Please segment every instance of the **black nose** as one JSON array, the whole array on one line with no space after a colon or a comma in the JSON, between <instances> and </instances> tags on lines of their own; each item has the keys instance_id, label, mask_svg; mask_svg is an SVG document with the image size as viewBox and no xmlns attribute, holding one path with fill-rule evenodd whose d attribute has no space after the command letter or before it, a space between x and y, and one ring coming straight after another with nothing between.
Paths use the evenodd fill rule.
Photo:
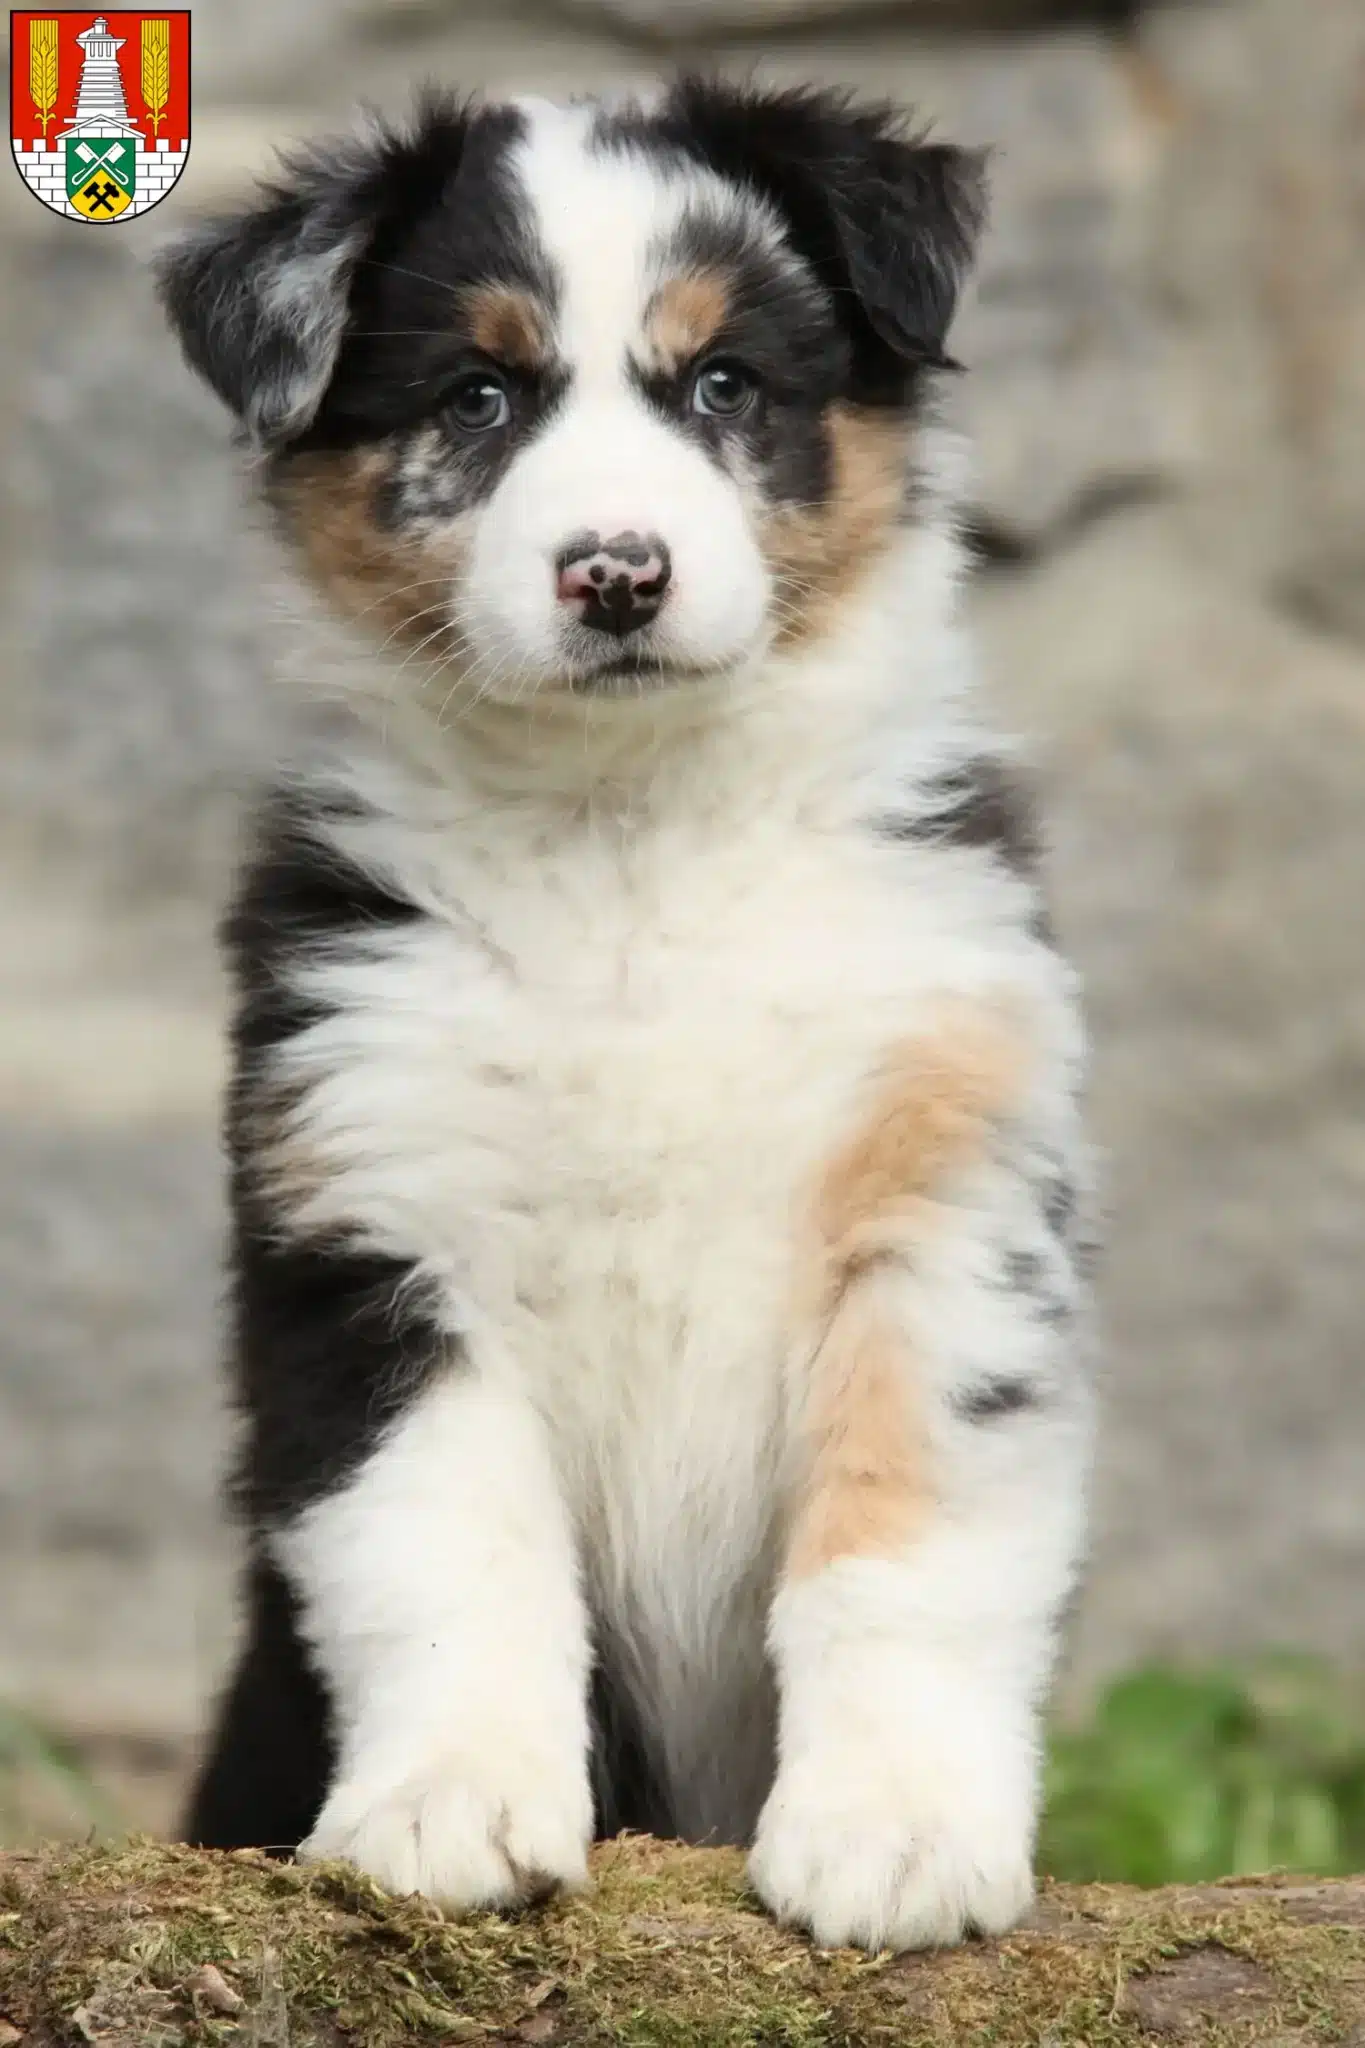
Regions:
<instances>
[{"instance_id":1,"label":"black nose","mask_svg":"<svg viewBox=\"0 0 1365 2048\"><path fill-rule=\"evenodd\" d=\"M661 537L624 531L603 541L595 531L577 536L557 556L557 594L561 603L573 609L583 625L621 638L649 624L659 612L671 579L670 552Z\"/></svg>"}]
</instances>

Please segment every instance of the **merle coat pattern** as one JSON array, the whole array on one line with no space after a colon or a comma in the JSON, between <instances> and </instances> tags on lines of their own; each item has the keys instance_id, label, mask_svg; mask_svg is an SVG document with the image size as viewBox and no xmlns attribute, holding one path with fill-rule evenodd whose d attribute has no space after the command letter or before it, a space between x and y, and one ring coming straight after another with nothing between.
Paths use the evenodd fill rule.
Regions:
<instances>
[{"instance_id":1,"label":"merle coat pattern","mask_svg":"<svg viewBox=\"0 0 1365 2048\"><path fill-rule=\"evenodd\" d=\"M1040 1708L1081 1540L1090 1405L1082 1364L1088 1174L1078 1115L1084 1034L1040 894L1040 844L1011 750L983 723L956 600L955 457L933 413L955 303L984 211L980 162L835 95L684 81L615 103L424 101L409 129L369 128L298 157L241 214L204 224L163 260L162 295L189 359L235 413L299 588L334 626L316 681L350 708L331 751L281 773L224 932L237 995L228 1124L233 1199L233 1380L244 1432L234 1495L248 1534L247 1637L186 1826L195 1841L347 1856L382 1882L459 1908L512 1903L584 1878L590 1837L625 1826L750 1844L753 1882L774 1911L827 1941L910 1947L1010 1925L1029 1900Z\"/></svg>"}]
</instances>

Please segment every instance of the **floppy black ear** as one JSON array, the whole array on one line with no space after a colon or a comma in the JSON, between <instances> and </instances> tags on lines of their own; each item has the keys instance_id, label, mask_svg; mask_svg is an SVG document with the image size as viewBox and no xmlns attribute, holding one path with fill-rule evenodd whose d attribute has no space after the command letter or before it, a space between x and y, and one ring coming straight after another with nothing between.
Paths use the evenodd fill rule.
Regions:
<instances>
[{"instance_id":1,"label":"floppy black ear","mask_svg":"<svg viewBox=\"0 0 1365 2048\"><path fill-rule=\"evenodd\" d=\"M469 108L443 98L424 102L409 136L375 121L354 137L309 147L284 161L280 178L260 188L253 204L235 214L206 220L162 253L156 262L160 298L190 364L228 405L262 448L279 447L307 430L324 398L346 330L354 271L387 220L435 202L459 165L470 120Z\"/></svg>"},{"instance_id":2,"label":"floppy black ear","mask_svg":"<svg viewBox=\"0 0 1365 2048\"><path fill-rule=\"evenodd\" d=\"M906 362L946 366L945 340L987 211L983 155L907 135L904 117L886 104L860 105L833 89L809 88L766 90L693 77L680 80L670 99L679 141L727 178L755 189L787 218L795 243L837 299L851 299L876 338Z\"/></svg>"}]
</instances>

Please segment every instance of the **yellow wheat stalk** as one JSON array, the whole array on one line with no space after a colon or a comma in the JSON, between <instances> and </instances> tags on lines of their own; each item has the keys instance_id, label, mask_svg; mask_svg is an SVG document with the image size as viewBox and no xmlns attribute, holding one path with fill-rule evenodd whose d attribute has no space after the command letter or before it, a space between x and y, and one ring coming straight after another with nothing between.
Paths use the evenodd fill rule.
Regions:
<instances>
[{"instance_id":1,"label":"yellow wheat stalk","mask_svg":"<svg viewBox=\"0 0 1365 2048\"><path fill-rule=\"evenodd\" d=\"M56 19L35 19L30 20L30 63L29 74L31 98L42 123L45 140L55 108L58 90L58 43L59 25Z\"/></svg>"},{"instance_id":2,"label":"yellow wheat stalk","mask_svg":"<svg viewBox=\"0 0 1365 2048\"><path fill-rule=\"evenodd\" d=\"M168 102L170 86L170 25L168 19L144 19L141 25L141 86L143 99L152 121L154 137Z\"/></svg>"}]
</instances>

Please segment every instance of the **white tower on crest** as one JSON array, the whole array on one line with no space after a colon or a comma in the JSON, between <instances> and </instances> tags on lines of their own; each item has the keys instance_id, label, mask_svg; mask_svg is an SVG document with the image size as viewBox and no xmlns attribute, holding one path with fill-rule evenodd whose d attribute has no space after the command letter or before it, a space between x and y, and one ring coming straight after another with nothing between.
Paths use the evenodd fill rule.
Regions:
<instances>
[{"instance_id":1,"label":"white tower on crest","mask_svg":"<svg viewBox=\"0 0 1365 2048\"><path fill-rule=\"evenodd\" d=\"M126 39L110 34L106 17L98 16L91 27L75 38L84 53L72 130L93 127L107 134L130 129L126 99L117 54Z\"/></svg>"}]
</instances>

